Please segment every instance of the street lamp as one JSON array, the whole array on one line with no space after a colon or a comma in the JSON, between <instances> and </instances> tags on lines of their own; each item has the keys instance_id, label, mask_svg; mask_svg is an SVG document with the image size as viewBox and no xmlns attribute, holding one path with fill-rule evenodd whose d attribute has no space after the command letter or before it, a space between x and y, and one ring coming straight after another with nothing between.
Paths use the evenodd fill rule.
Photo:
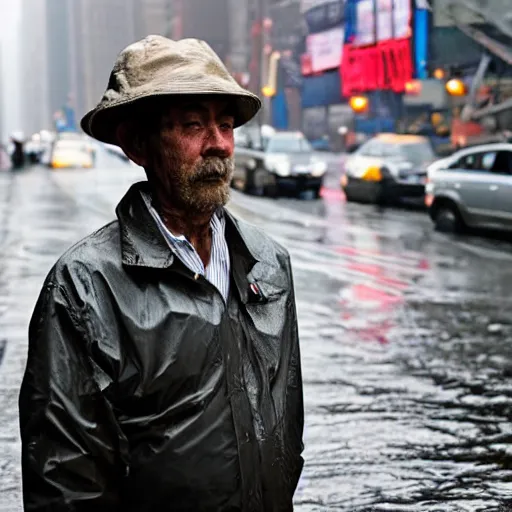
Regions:
<instances>
[{"instance_id":1,"label":"street lamp","mask_svg":"<svg viewBox=\"0 0 512 512\"><path fill-rule=\"evenodd\" d=\"M446 83L445 87L447 92L452 96L462 96L466 95L466 87L464 83L461 79L457 78L452 78Z\"/></svg>"},{"instance_id":2,"label":"street lamp","mask_svg":"<svg viewBox=\"0 0 512 512\"><path fill-rule=\"evenodd\" d=\"M444 79L445 75L445 73L443 69L441 68L436 68L433 73L434 78L438 79L436 80L440 80Z\"/></svg>"},{"instance_id":3,"label":"street lamp","mask_svg":"<svg viewBox=\"0 0 512 512\"><path fill-rule=\"evenodd\" d=\"M352 109L355 113L362 113L367 111L368 110L369 102L367 97L365 96L354 96L349 99L349 104Z\"/></svg>"},{"instance_id":4,"label":"street lamp","mask_svg":"<svg viewBox=\"0 0 512 512\"><path fill-rule=\"evenodd\" d=\"M268 79L267 84L262 87L262 93L265 97L270 98L275 96L277 87L278 71L278 66L281 55L279 51L274 51L271 55L269 61L268 75Z\"/></svg>"},{"instance_id":5,"label":"street lamp","mask_svg":"<svg viewBox=\"0 0 512 512\"><path fill-rule=\"evenodd\" d=\"M418 95L420 94L422 90L422 86L421 81L417 80L412 80L405 83L405 93L409 95Z\"/></svg>"}]
</instances>

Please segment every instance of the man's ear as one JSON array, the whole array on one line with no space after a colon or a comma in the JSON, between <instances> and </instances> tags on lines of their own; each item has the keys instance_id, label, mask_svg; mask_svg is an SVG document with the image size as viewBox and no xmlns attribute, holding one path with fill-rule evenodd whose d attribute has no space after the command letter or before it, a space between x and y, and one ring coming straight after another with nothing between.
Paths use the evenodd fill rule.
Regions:
<instances>
[{"instance_id":1,"label":"man's ear","mask_svg":"<svg viewBox=\"0 0 512 512\"><path fill-rule=\"evenodd\" d=\"M121 123L117 128L116 135L119 145L129 159L141 167L146 167L147 161L146 146L136 132L135 127L130 123Z\"/></svg>"}]
</instances>

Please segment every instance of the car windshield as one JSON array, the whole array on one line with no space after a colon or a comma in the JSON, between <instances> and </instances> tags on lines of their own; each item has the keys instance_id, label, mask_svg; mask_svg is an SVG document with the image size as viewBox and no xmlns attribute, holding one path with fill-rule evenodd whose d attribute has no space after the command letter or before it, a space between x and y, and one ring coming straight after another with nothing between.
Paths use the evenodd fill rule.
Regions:
<instances>
[{"instance_id":1,"label":"car windshield","mask_svg":"<svg viewBox=\"0 0 512 512\"><path fill-rule=\"evenodd\" d=\"M401 152L405 159L410 162L414 164L423 164L431 161L435 159L435 155L430 145L426 142L417 142L419 143L406 144L401 147Z\"/></svg>"},{"instance_id":2,"label":"car windshield","mask_svg":"<svg viewBox=\"0 0 512 512\"><path fill-rule=\"evenodd\" d=\"M312 152L312 148L308 141L304 137L300 136L290 136L288 137L282 136L270 138L268 144L267 148L267 152L272 153L293 153Z\"/></svg>"}]
</instances>

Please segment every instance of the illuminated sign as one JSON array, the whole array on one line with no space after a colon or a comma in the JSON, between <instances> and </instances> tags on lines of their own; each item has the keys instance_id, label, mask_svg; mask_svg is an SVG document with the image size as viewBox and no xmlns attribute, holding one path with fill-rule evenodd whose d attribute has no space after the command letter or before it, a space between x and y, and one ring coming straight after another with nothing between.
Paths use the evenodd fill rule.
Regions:
<instances>
[{"instance_id":1,"label":"illuminated sign","mask_svg":"<svg viewBox=\"0 0 512 512\"><path fill-rule=\"evenodd\" d=\"M339 67L341 63L344 38L344 29L340 27L316 34L312 34L307 37L307 54L309 54L311 59L311 72L316 73L322 71Z\"/></svg>"},{"instance_id":2,"label":"illuminated sign","mask_svg":"<svg viewBox=\"0 0 512 512\"><path fill-rule=\"evenodd\" d=\"M342 83L342 92L344 97L348 98L362 92L376 90L391 90L397 93L405 92L406 84L413 79L413 68L411 56L410 38L398 40L390 40L368 48L359 48L349 44L344 46L341 69Z\"/></svg>"},{"instance_id":3,"label":"illuminated sign","mask_svg":"<svg viewBox=\"0 0 512 512\"><path fill-rule=\"evenodd\" d=\"M412 17L411 0L394 0L393 20L394 30L394 38L399 39L411 37L411 19Z\"/></svg>"},{"instance_id":4,"label":"illuminated sign","mask_svg":"<svg viewBox=\"0 0 512 512\"><path fill-rule=\"evenodd\" d=\"M375 21L374 0L359 0L356 7L357 28L355 33L355 37L352 44L356 46L361 46L370 45L375 43Z\"/></svg>"},{"instance_id":5,"label":"illuminated sign","mask_svg":"<svg viewBox=\"0 0 512 512\"><path fill-rule=\"evenodd\" d=\"M377 0L377 41L383 41L388 40L393 38L393 0Z\"/></svg>"},{"instance_id":6,"label":"illuminated sign","mask_svg":"<svg viewBox=\"0 0 512 512\"><path fill-rule=\"evenodd\" d=\"M378 42L385 41L392 39L403 39L411 36L411 21L412 17L411 0L358 0L355 4L355 12L356 26L351 43L355 46L367 46L372 45Z\"/></svg>"}]
</instances>

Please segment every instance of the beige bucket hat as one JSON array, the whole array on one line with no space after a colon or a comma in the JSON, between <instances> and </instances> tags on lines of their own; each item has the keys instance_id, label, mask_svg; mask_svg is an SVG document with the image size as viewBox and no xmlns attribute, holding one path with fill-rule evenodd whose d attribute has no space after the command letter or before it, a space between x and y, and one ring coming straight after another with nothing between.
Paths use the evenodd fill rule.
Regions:
<instances>
[{"instance_id":1,"label":"beige bucket hat","mask_svg":"<svg viewBox=\"0 0 512 512\"><path fill-rule=\"evenodd\" d=\"M253 118L261 107L261 103L258 97L241 87L229 73L219 57L206 42L195 39L186 39L174 41L161 36L152 35L129 46L120 53L114 65L105 94L97 106L83 117L80 127L90 136L107 143L117 145L116 130L122 118L121 114L126 106L145 98L160 96L179 95L226 95L232 97L235 111L235 125L240 126Z\"/></svg>"}]
</instances>

